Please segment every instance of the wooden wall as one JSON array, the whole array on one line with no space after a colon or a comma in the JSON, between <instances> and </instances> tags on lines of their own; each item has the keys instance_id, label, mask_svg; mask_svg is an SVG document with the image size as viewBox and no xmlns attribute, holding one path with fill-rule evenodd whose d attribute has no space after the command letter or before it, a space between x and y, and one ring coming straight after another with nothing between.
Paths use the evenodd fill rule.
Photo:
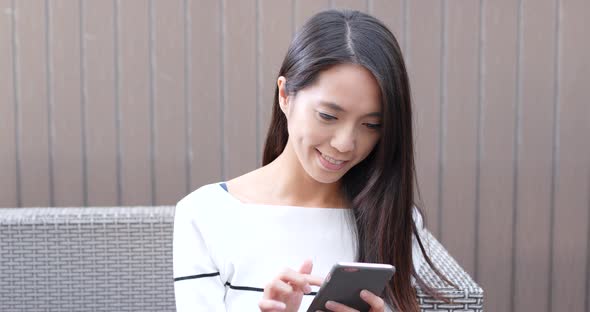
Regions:
<instances>
[{"instance_id":1,"label":"wooden wall","mask_svg":"<svg viewBox=\"0 0 590 312\"><path fill-rule=\"evenodd\" d=\"M407 59L415 106L417 160L422 202L427 212L428 227L485 289L487 311L589 311L590 285L590 101L587 92L590 88L590 2L586 0L483 0L464 1L356 0L219 0L0 0L0 207L142 205L175 204L183 195L203 184L228 179L258 167L278 70L294 31L317 11L332 7L346 7L368 12L383 20L395 32Z\"/></svg>"}]
</instances>

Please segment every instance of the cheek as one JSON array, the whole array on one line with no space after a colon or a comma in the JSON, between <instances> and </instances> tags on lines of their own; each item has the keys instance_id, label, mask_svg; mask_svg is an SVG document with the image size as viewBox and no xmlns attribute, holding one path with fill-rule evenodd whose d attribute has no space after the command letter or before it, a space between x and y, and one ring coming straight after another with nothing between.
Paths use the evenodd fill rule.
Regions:
<instances>
[{"instance_id":1,"label":"cheek","mask_svg":"<svg viewBox=\"0 0 590 312\"><path fill-rule=\"evenodd\" d=\"M380 136L376 135L375 136L371 136L360 140L359 151L361 154L362 159L359 160L359 162L365 159L372 151L375 147L379 141Z\"/></svg>"},{"instance_id":2,"label":"cheek","mask_svg":"<svg viewBox=\"0 0 590 312\"><path fill-rule=\"evenodd\" d=\"M295 122L291 128L290 126L290 135L292 135L295 142L303 148L315 147L324 143L328 138L329 140L330 135L326 129L320 125L317 121L312 118L299 118L296 123Z\"/></svg>"},{"instance_id":3,"label":"cheek","mask_svg":"<svg viewBox=\"0 0 590 312\"><path fill-rule=\"evenodd\" d=\"M314 148L324 144L329 143L330 135L327 131L321 127L315 126L312 125L305 130L304 141L303 143L309 147Z\"/></svg>"}]
</instances>

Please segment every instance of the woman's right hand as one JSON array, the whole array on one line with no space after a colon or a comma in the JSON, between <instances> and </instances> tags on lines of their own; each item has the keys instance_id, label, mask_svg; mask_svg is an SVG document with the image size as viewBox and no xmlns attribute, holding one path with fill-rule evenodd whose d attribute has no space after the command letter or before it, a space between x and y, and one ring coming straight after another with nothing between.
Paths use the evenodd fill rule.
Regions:
<instances>
[{"instance_id":1,"label":"woman's right hand","mask_svg":"<svg viewBox=\"0 0 590 312\"><path fill-rule=\"evenodd\" d=\"M320 286L323 282L323 278L317 277L310 275L313 265L311 260L305 260L298 273L290 268L285 270L268 284L264 287L263 299L260 300L259 307L262 312L274 312L278 311L289 312L296 312L300 307L303 295L311 292L311 285Z\"/></svg>"}]
</instances>

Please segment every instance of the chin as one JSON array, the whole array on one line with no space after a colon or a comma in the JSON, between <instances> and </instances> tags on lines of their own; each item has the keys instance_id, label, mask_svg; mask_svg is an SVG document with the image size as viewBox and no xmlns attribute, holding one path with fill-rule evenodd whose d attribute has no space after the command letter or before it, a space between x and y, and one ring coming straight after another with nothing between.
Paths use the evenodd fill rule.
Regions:
<instances>
[{"instance_id":1,"label":"chin","mask_svg":"<svg viewBox=\"0 0 590 312\"><path fill-rule=\"evenodd\" d=\"M332 173L326 172L322 170L319 168L314 168L314 172L312 173L311 174L308 170L307 172L310 177L320 183L326 184L330 184L338 182L344 175L346 172L340 174L336 173Z\"/></svg>"},{"instance_id":2,"label":"chin","mask_svg":"<svg viewBox=\"0 0 590 312\"><path fill-rule=\"evenodd\" d=\"M320 183L327 184L331 184L339 181L341 177L332 178L324 177L316 177L312 176L313 179Z\"/></svg>"}]
</instances>

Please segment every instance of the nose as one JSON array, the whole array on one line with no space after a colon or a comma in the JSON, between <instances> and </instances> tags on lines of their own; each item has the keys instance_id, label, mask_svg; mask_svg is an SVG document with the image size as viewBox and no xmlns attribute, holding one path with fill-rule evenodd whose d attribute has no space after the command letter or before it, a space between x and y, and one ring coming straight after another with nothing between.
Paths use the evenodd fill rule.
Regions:
<instances>
[{"instance_id":1,"label":"nose","mask_svg":"<svg viewBox=\"0 0 590 312\"><path fill-rule=\"evenodd\" d=\"M356 139L356 132L354 127L346 127L337 132L335 136L331 139L331 145L341 153L345 153L353 151L355 147Z\"/></svg>"}]
</instances>

